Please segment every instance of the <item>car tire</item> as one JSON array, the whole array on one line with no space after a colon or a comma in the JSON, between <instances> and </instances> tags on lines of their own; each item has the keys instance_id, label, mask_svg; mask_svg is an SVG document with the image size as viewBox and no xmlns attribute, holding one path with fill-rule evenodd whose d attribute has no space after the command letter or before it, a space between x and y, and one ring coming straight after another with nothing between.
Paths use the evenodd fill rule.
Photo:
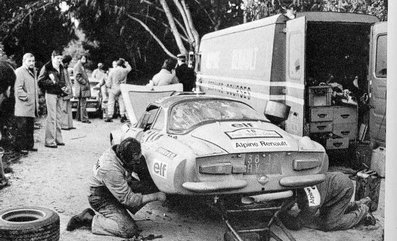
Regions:
<instances>
[{"instance_id":1,"label":"car tire","mask_svg":"<svg viewBox=\"0 0 397 241\"><path fill-rule=\"evenodd\" d=\"M24 241L25 240L37 240L58 241L60 237L60 222L59 215L55 212L49 209L41 207L21 207L17 208L13 208L0 211L0 240Z\"/></svg>"}]
</instances>

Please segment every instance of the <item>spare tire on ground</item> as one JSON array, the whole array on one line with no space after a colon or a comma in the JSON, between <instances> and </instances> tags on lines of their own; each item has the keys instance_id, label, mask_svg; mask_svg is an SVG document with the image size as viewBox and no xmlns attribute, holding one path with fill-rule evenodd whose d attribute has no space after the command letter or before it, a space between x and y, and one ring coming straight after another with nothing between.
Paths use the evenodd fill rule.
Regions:
<instances>
[{"instance_id":1,"label":"spare tire on ground","mask_svg":"<svg viewBox=\"0 0 397 241\"><path fill-rule=\"evenodd\" d=\"M55 212L49 209L41 207L21 207L17 208L13 208L0 211L0 240L21 241L45 240L48 241L58 241L60 236L60 222L59 215Z\"/></svg>"}]
</instances>

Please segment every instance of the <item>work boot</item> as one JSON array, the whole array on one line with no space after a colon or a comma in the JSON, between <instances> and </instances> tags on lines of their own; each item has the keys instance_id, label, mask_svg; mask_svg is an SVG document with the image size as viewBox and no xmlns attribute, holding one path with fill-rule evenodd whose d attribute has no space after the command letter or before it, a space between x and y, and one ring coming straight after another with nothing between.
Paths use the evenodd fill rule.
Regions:
<instances>
[{"instance_id":1,"label":"work boot","mask_svg":"<svg viewBox=\"0 0 397 241\"><path fill-rule=\"evenodd\" d=\"M91 227L92 221L95 214L95 213L92 209L88 208L87 208L79 214L72 217L68 223L66 229L68 231L72 231L81 227Z\"/></svg>"}]
</instances>

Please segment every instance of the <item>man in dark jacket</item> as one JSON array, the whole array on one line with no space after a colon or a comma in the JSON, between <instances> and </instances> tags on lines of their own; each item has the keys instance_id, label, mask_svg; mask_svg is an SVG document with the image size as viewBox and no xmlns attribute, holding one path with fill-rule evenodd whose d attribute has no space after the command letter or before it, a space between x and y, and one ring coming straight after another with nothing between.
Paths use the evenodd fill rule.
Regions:
<instances>
[{"instance_id":1,"label":"man in dark jacket","mask_svg":"<svg viewBox=\"0 0 397 241\"><path fill-rule=\"evenodd\" d=\"M91 93L89 80L84 65L85 65L87 61L87 57L84 55L82 55L79 60L74 67L74 71L75 80L74 84L75 90L74 96L78 99L78 104L77 108L76 119L84 123L91 123L88 118L88 114L86 109L87 103L87 98L91 97Z\"/></svg>"},{"instance_id":2,"label":"man in dark jacket","mask_svg":"<svg viewBox=\"0 0 397 241\"><path fill-rule=\"evenodd\" d=\"M187 64L186 63L186 56L183 54L178 54L177 57L178 63L176 69L175 67L175 72L176 76L178 79L179 83L183 83L183 91L192 91L192 90L195 86L195 74L193 68L189 68Z\"/></svg>"},{"instance_id":3,"label":"man in dark jacket","mask_svg":"<svg viewBox=\"0 0 397 241\"><path fill-rule=\"evenodd\" d=\"M61 130L61 122L62 114L61 101L62 101L61 97L65 96L66 85L63 67L61 63L63 57L61 51L57 50L53 50L51 57L51 61L45 64L42 68L39 75L38 80L39 87L45 92L45 96L47 109L47 114L45 132L45 146L51 148L57 148L58 145L65 145L63 141Z\"/></svg>"},{"instance_id":4,"label":"man in dark jacket","mask_svg":"<svg viewBox=\"0 0 397 241\"><path fill-rule=\"evenodd\" d=\"M127 210L134 214L149 202L158 201L165 201L165 194L159 191L152 180L144 158L141 153L141 145L136 139L129 137L122 141L119 145L115 145L104 152L95 165L93 169L93 175L90 181L90 189L89 202L91 206L97 213L90 209L86 209L82 213L71 218L67 226L67 230L71 231L80 227L85 226L91 228L93 234L116 236L126 238L131 238L139 233L136 223Z\"/></svg>"}]
</instances>

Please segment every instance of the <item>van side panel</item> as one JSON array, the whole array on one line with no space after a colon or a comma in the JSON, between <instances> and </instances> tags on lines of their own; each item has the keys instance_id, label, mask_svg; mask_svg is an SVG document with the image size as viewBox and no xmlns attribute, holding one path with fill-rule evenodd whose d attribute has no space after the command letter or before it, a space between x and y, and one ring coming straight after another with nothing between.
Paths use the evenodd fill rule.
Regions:
<instances>
[{"instance_id":1,"label":"van side panel","mask_svg":"<svg viewBox=\"0 0 397 241\"><path fill-rule=\"evenodd\" d=\"M381 22L376 24L372 27L371 36L370 52L369 73L368 80L370 81L369 90L370 95L369 97L371 109L370 110L370 124L369 129L371 141L377 146L380 145L385 147L386 129L386 116L387 74L387 45L386 47L387 39L387 22Z\"/></svg>"},{"instance_id":2,"label":"van side panel","mask_svg":"<svg viewBox=\"0 0 397 241\"><path fill-rule=\"evenodd\" d=\"M281 54L277 52L285 46L282 39L275 41L275 32L282 30L283 27L275 27L280 24L269 24L264 26L259 26L210 38L203 38L200 47L201 57L200 70L197 83L201 90L210 94L219 94L240 99L247 102L256 109L262 113L269 99L273 100L284 101L283 88L271 82L273 78L272 74L278 75L276 81L282 81L282 59L283 51ZM272 65L280 65L276 70L272 71Z\"/></svg>"}]
</instances>

